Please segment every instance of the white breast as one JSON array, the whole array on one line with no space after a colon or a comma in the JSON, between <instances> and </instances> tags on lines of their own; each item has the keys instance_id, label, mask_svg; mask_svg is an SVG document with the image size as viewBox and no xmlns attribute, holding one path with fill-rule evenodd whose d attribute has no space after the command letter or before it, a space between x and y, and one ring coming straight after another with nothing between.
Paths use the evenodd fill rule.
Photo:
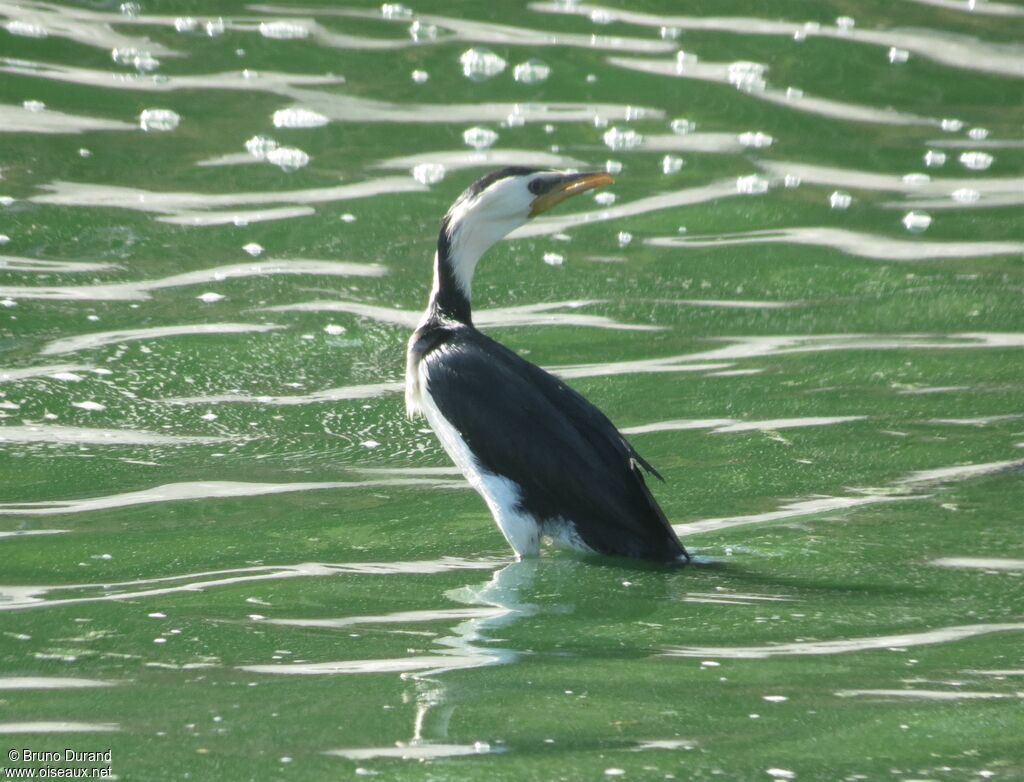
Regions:
<instances>
[{"instance_id":1,"label":"white breast","mask_svg":"<svg viewBox=\"0 0 1024 782\"><path fill-rule=\"evenodd\" d=\"M421 407L419 370L417 364L417 359L413 353L412 348L417 338L415 331L409 341L409 348L407 354L407 361L405 383L405 405L408 418L412 419L423 412Z\"/></svg>"},{"instance_id":2,"label":"white breast","mask_svg":"<svg viewBox=\"0 0 1024 782\"><path fill-rule=\"evenodd\" d=\"M441 413L431 396L422 362L415 372L418 376L416 400L420 409L451 459L463 473L470 484L485 500L500 530L519 558L538 555L541 532L540 526L533 516L518 509L521 493L515 482L482 469L460 434Z\"/></svg>"}]
</instances>

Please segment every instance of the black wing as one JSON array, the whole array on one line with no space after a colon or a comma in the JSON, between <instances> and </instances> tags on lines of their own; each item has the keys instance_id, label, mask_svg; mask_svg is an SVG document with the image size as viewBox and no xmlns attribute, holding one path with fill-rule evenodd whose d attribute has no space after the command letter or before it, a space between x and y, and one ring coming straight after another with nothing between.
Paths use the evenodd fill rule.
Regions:
<instances>
[{"instance_id":1,"label":"black wing","mask_svg":"<svg viewBox=\"0 0 1024 782\"><path fill-rule=\"evenodd\" d=\"M644 482L639 466L654 471L632 448L602 412L562 382L471 327L448 330L446 338L424 356L428 392L444 417L459 431L483 469L515 481L522 489L521 508L542 520L565 519L572 522L583 542L598 552L650 559L672 560L686 553Z\"/></svg>"}]
</instances>

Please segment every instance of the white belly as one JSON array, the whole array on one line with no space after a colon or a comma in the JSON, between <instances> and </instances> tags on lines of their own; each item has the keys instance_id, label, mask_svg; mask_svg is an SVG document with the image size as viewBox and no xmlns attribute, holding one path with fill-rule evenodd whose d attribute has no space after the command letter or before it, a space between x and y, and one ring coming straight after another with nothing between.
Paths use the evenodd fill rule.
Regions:
<instances>
[{"instance_id":1,"label":"white belly","mask_svg":"<svg viewBox=\"0 0 1024 782\"><path fill-rule=\"evenodd\" d=\"M485 500L500 530L519 558L538 555L541 532L540 526L533 516L518 509L521 491L515 482L482 469L458 431L444 418L431 396L424 374L420 370L419 375L418 401L419 406L450 458L463 473L470 484Z\"/></svg>"}]
</instances>

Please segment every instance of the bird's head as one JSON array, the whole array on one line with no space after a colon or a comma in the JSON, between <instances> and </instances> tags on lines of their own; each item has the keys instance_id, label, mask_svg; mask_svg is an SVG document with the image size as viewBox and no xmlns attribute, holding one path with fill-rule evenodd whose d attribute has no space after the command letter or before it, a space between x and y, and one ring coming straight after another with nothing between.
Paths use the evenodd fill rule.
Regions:
<instances>
[{"instance_id":1,"label":"bird's head","mask_svg":"<svg viewBox=\"0 0 1024 782\"><path fill-rule=\"evenodd\" d=\"M445 256L457 284L468 301L473 273L480 257L487 249L515 229L570 197L613 182L612 177L605 172L576 173L520 167L509 167L491 173L474 182L455 202L443 220L439 242L439 256Z\"/></svg>"}]
</instances>

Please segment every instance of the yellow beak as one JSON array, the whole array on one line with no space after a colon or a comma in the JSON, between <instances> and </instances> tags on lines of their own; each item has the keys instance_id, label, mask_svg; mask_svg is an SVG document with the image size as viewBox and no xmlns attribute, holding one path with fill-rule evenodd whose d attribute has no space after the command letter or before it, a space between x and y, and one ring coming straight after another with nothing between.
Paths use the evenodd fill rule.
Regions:
<instances>
[{"instance_id":1,"label":"yellow beak","mask_svg":"<svg viewBox=\"0 0 1024 782\"><path fill-rule=\"evenodd\" d=\"M534 217L543 213L559 203L571 197L598 187L613 184L614 180L608 173L587 173L566 175L561 181L556 182L550 190L538 196L532 203L529 216Z\"/></svg>"}]
</instances>

